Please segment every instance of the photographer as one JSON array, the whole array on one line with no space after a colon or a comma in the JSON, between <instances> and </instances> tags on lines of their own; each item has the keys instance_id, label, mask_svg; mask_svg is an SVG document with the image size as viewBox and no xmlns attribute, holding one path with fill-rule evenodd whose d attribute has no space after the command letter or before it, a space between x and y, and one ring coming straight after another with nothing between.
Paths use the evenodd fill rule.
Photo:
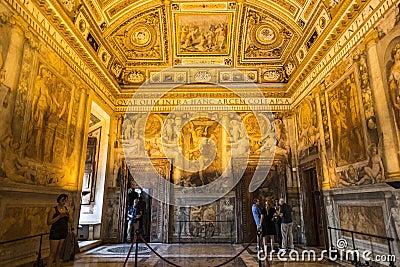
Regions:
<instances>
[{"instance_id":1,"label":"photographer","mask_svg":"<svg viewBox=\"0 0 400 267\"><path fill-rule=\"evenodd\" d=\"M134 199L133 204L128 207L128 219L127 238L127 242L131 242L131 239L132 231L135 232L136 230L140 230L141 223L139 222L143 219L142 218L143 213L141 209L139 209L138 203L138 199Z\"/></svg>"}]
</instances>

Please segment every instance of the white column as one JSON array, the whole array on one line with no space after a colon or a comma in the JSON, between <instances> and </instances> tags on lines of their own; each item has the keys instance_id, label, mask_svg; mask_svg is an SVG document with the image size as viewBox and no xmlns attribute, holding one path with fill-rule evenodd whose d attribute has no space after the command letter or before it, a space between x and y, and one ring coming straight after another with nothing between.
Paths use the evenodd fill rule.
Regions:
<instances>
[{"instance_id":1,"label":"white column","mask_svg":"<svg viewBox=\"0 0 400 267\"><path fill-rule=\"evenodd\" d=\"M322 185L322 189L327 190L325 189L330 189L329 174L329 173L327 165L327 156L325 142L323 124L322 114L321 109L321 105L319 95L320 89L319 91L319 87L313 94L313 96L315 100L316 106L317 120L319 136L320 149L321 149L320 153L322 168L323 180Z\"/></svg>"},{"instance_id":2,"label":"white column","mask_svg":"<svg viewBox=\"0 0 400 267\"><path fill-rule=\"evenodd\" d=\"M25 38L24 33L21 28L17 25L12 25L11 29L11 33L9 45L8 49L4 63L3 68L5 71L5 79L3 84L12 89L13 91L17 86L18 80L20 75L21 63L23 52L23 47Z\"/></svg>"},{"instance_id":3,"label":"white column","mask_svg":"<svg viewBox=\"0 0 400 267\"><path fill-rule=\"evenodd\" d=\"M376 43L372 43L367 49L368 66L371 79L371 87L376 109L378 128L383 135L383 146L384 148L383 153L385 165L387 173L387 178L399 178L399 156L397 148L398 144L398 140L396 140L395 126L388 122L392 122L391 111L391 105L385 95L386 95L384 82L382 78L382 73L378 63L379 61Z\"/></svg>"},{"instance_id":4,"label":"white column","mask_svg":"<svg viewBox=\"0 0 400 267\"><path fill-rule=\"evenodd\" d=\"M229 123L229 119L228 114L223 114L222 117L222 126L223 126L221 130L221 167L224 172L228 166L229 160L231 160L227 157L227 153L226 149L228 144L228 139Z\"/></svg>"}]
</instances>

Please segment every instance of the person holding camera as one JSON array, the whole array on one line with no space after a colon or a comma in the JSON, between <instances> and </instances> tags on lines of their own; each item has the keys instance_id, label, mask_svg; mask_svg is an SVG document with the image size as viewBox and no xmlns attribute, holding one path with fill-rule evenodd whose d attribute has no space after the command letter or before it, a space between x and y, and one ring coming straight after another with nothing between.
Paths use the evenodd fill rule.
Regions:
<instances>
[{"instance_id":1,"label":"person holding camera","mask_svg":"<svg viewBox=\"0 0 400 267\"><path fill-rule=\"evenodd\" d=\"M142 210L139 208L138 203L139 202L137 198L135 200L134 198L133 205L128 206L128 219L127 238L127 242L131 242L131 238L132 232L136 232L136 230L140 230L141 223L140 222L142 218Z\"/></svg>"}]
</instances>

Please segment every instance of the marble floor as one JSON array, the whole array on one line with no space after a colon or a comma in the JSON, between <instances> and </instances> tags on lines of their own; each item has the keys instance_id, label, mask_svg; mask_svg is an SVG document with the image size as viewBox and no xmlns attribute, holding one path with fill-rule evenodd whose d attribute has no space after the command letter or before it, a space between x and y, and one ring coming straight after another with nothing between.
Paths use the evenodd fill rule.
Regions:
<instances>
[{"instance_id":1,"label":"marble floor","mask_svg":"<svg viewBox=\"0 0 400 267\"><path fill-rule=\"evenodd\" d=\"M178 266L203 267L217 266L223 264L243 250L244 246L240 244L159 244L151 243L151 247L164 258ZM106 267L122 266L130 248L130 244L114 244L112 245L103 245L76 255L75 261L66 263L62 266L79 267L93 266ZM284 261L278 258L276 254L267 255L268 263L265 259L261 265L266 266L270 265L276 267L306 267L333 266L337 267L346 265L334 263L324 259L321 261L310 262L294 261L290 259ZM144 244L140 243L138 247L138 266L155 267L165 267L174 266L161 259ZM233 267L252 266L257 267L259 266L255 244L247 248L241 255L230 262L222 266ZM135 247L133 247L127 266L135 266ZM296 251L301 255L301 250L297 247Z\"/></svg>"}]
</instances>

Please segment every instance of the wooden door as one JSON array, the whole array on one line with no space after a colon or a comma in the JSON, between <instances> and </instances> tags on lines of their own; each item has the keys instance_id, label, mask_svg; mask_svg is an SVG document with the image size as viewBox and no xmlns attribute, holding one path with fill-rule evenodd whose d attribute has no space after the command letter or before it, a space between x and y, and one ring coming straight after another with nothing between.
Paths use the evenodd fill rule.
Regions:
<instances>
[{"instance_id":1,"label":"wooden door","mask_svg":"<svg viewBox=\"0 0 400 267\"><path fill-rule=\"evenodd\" d=\"M320 247L325 246L325 232L323 222L323 199L322 194L319 188L318 179L317 175L316 168L312 168L303 171L301 185L302 183L303 205L303 216L305 228L306 244L310 246L316 246Z\"/></svg>"}]
</instances>

